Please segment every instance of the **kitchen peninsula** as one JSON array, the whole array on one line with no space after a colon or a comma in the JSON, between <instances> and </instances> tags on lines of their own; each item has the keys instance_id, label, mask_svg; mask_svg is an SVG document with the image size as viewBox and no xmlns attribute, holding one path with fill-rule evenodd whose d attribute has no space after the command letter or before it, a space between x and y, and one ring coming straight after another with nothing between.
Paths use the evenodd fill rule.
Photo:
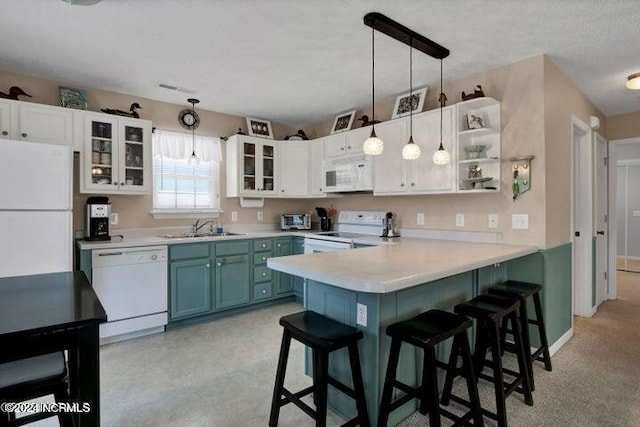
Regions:
<instances>
[{"instance_id":1,"label":"kitchen peninsula","mask_svg":"<svg viewBox=\"0 0 640 427\"><path fill-rule=\"evenodd\" d=\"M565 307L570 322L558 321L552 301L566 300L560 294L569 293L568 301L570 305L570 279L565 286L557 286L545 280L544 270L549 270L549 257L533 246L475 243L438 240L401 238L393 244L343 251L318 253L268 259L269 268L305 278L304 293L305 309L312 310L348 325L356 326L365 333L360 345L362 369L369 413L374 426L377 419L390 342L384 331L388 325L433 308L452 310L453 306L477 295L491 285L509 279L525 280L543 284L545 318L550 318L548 329L554 331L560 328L562 336L570 331L571 306ZM400 380L415 385L421 360L416 360L416 352L407 346L402 349L398 374ZM330 388L328 401L331 408L347 420L355 411L353 401ZM341 350L330 357L330 374L349 384L348 355ZM391 414L390 421L392 425L416 410L415 401L411 401ZM444 359L449 350L447 344L439 349L439 358ZM550 342L557 341L558 335L553 333ZM309 368L310 359L307 353L307 372Z\"/></svg>"}]
</instances>

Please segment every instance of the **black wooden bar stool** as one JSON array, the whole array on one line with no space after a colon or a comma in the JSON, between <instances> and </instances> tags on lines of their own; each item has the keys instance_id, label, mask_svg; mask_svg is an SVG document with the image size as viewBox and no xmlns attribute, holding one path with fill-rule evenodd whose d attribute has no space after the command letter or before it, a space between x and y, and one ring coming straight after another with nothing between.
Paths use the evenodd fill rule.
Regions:
<instances>
[{"instance_id":1,"label":"black wooden bar stool","mask_svg":"<svg viewBox=\"0 0 640 427\"><path fill-rule=\"evenodd\" d=\"M480 295L469 301L456 305L454 309L456 313L478 319L474 357L474 366L477 377L491 381L494 385L496 402L496 414L482 408L483 414L497 421L499 427L507 427L506 406L506 398L514 391L522 392L526 403L533 406L533 401L529 379L528 364L523 345L518 314L520 303L518 299L489 295ZM503 318L511 322L517 352L518 372L503 368L502 359L500 328ZM470 407L470 403L451 393L453 380L459 373L455 370L449 370L446 377L442 400L445 405L451 400ZM493 376L481 373L485 365L493 368ZM504 374L516 377L511 383L505 381ZM490 361L486 359L487 349L491 349L492 356Z\"/></svg>"},{"instance_id":2,"label":"black wooden bar stool","mask_svg":"<svg viewBox=\"0 0 640 427\"><path fill-rule=\"evenodd\" d=\"M482 426L483 422L477 388L477 383L466 330L472 326L472 321L466 317L440 310L430 310L410 319L389 325L385 333L392 338L389 358L383 391L378 422L378 427L386 427L390 413L414 398L420 400L419 412L425 416L428 412L430 426L441 426L440 414L455 421L457 425L470 425L468 420L473 419L473 426ZM462 370L466 379L471 410L460 417L445 409L440 407L437 374L437 367L455 371L459 357L462 357ZM404 341L424 351L423 371L421 385L415 388L396 380L396 374L401 345ZM448 365L436 359L435 346L453 336L452 347ZM392 403L392 392L395 387L407 394Z\"/></svg>"},{"instance_id":3,"label":"black wooden bar stool","mask_svg":"<svg viewBox=\"0 0 640 427\"><path fill-rule=\"evenodd\" d=\"M532 391L535 389L532 366L535 360L543 361L546 371L552 371L552 368L540 299L541 285L526 282L516 281L507 281L503 283L489 288L487 293L495 295L514 298L518 298L520 302L520 321L522 328L522 335L524 348L528 350L530 355L529 371ZM531 348L529 330L529 324L535 325L538 330L540 342L540 346L531 354ZM505 337L507 333L513 333L503 324L502 335L502 339L503 349L515 353L515 346L511 343L506 343ZM536 319L529 319L527 311L527 298L533 297Z\"/></svg>"},{"instance_id":4,"label":"black wooden bar stool","mask_svg":"<svg viewBox=\"0 0 640 427\"><path fill-rule=\"evenodd\" d=\"M367 427L370 425L366 406L357 342L363 337L363 333L356 328L343 324L312 311L305 311L282 317L279 322L284 328L282 341L271 408L269 427L276 427L278 423L280 407L292 402L316 421L316 426L326 426L327 402L327 389L329 384L356 401L357 416L343 425L343 427L359 425ZM292 393L284 387L284 381L291 339L295 339L311 348L313 356L313 385L296 393ZM328 375L328 365L329 353L345 347L348 349L354 387L352 389ZM302 401L301 398L313 392L314 396L315 410Z\"/></svg>"}]
</instances>

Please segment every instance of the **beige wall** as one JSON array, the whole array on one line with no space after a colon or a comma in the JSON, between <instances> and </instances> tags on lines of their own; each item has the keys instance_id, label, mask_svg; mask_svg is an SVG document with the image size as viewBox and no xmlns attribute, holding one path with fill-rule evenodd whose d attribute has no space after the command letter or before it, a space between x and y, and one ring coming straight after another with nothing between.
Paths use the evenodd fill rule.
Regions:
<instances>
[{"instance_id":1,"label":"beige wall","mask_svg":"<svg viewBox=\"0 0 640 427\"><path fill-rule=\"evenodd\" d=\"M600 118L601 125L597 132L607 136L607 122L604 116L551 60L545 56L544 61L544 110L546 153L546 166L544 171L546 176L546 247L553 247L571 241L571 170L572 166L571 149L572 129L571 125L572 115L588 125L590 116L596 116Z\"/></svg>"},{"instance_id":2,"label":"beige wall","mask_svg":"<svg viewBox=\"0 0 640 427\"><path fill-rule=\"evenodd\" d=\"M640 112L636 112L627 114L609 117L607 119L607 139L611 140L638 137L640 137Z\"/></svg>"}]
</instances>

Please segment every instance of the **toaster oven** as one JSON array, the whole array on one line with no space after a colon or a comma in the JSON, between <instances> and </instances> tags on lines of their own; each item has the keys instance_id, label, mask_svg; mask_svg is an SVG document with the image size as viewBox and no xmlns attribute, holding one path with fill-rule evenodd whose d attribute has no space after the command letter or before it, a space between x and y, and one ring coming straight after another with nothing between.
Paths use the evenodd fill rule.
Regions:
<instances>
[{"instance_id":1,"label":"toaster oven","mask_svg":"<svg viewBox=\"0 0 640 427\"><path fill-rule=\"evenodd\" d=\"M281 230L307 230L311 229L311 214L307 213L286 213L281 215Z\"/></svg>"}]
</instances>

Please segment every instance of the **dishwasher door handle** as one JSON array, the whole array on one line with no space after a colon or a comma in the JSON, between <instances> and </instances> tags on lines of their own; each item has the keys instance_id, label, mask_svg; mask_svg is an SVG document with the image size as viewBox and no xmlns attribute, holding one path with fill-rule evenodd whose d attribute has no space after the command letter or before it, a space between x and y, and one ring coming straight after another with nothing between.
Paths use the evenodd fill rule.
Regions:
<instances>
[{"instance_id":1,"label":"dishwasher door handle","mask_svg":"<svg viewBox=\"0 0 640 427\"><path fill-rule=\"evenodd\" d=\"M123 252L107 252L103 253L99 253L96 255L100 257L109 256L120 256L124 254Z\"/></svg>"}]
</instances>

